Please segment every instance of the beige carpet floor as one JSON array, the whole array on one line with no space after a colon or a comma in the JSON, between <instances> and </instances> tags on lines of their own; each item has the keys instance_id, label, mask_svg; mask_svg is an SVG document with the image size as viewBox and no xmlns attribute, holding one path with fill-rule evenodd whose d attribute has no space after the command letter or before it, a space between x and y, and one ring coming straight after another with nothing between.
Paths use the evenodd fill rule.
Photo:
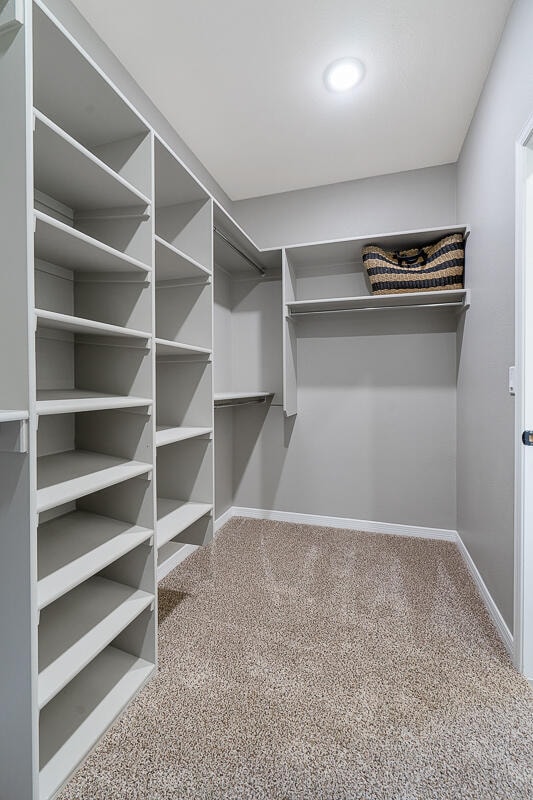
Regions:
<instances>
[{"instance_id":1,"label":"beige carpet floor","mask_svg":"<svg viewBox=\"0 0 533 800\"><path fill-rule=\"evenodd\" d=\"M514 670L486 614L454 544L271 522L233 519L210 547L196 553L163 581L160 597L160 673L115 725L62 794L61 800L467 800L525 800L533 797L533 695L527 683Z\"/></svg>"}]
</instances>

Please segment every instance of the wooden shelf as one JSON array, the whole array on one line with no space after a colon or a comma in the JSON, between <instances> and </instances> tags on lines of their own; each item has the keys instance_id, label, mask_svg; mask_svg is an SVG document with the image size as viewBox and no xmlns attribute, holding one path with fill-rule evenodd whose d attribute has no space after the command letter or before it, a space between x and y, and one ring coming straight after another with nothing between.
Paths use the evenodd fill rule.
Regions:
<instances>
[{"instance_id":1,"label":"wooden shelf","mask_svg":"<svg viewBox=\"0 0 533 800\"><path fill-rule=\"evenodd\" d=\"M153 534L152 530L115 519L82 511L76 511L39 525L37 540L38 554L38 569L37 602L40 610L127 553L148 540Z\"/></svg>"},{"instance_id":2,"label":"wooden shelf","mask_svg":"<svg viewBox=\"0 0 533 800\"><path fill-rule=\"evenodd\" d=\"M36 257L74 271L89 272L135 272L147 275L150 271L150 267L135 259L39 211L35 211L35 253Z\"/></svg>"},{"instance_id":3,"label":"wooden shelf","mask_svg":"<svg viewBox=\"0 0 533 800\"><path fill-rule=\"evenodd\" d=\"M134 696L147 681L155 669L153 664L108 645L73 681L43 709L40 715L40 760L39 793L40 800L50 800L64 783Z\"/></svg>"},{"instance_id":4,"label":"wooden shelf","mask_svg":"<svg viewBox=\"0 0 533 800\"><path fill-rule=\"evenodd\" d=\"M196 355L207 356L211 355L211 350L207 348L190 345L159 338L155 338L156 348L156 357L177 356L192 356Z\"/></svg>"},{"instance_id":5,"label":"wooden shelf","mask_svg":"<svg viewBox=\"0 0 533 800\"><path fill-rule=\"evenodd\" d=\"M173 541L169 541L158 550L158 560L157 579L160 580L182 562L190 555L200 548L196 545L189 544Z\"/></svg>"},{"instance_id":6,"label":"wooden shelf","mask_svg":"<svg viewBox=\"0 0 533 800\"><path fill-rule=\"evenodd\" d=\"M462 309L468 308L470 303L468 290L449 290L425 292L333 298L327 298L308 300L299 300L288 302L287 307L288 314L293 318L301 314L307 314L342 311L361 311L383 309L424 307L456 307Z\"/></svg>"},{"instance_id":7,"label":"wooden shelf","mask_svg":"<svg viewBox=\"0 0 533 800\"><path fill-rule=\"evenodd\" d=\"M38 390L36 408L38 415L64 414L113 409L123 409L143 407L149 407L153 404L151 399L131 396L122 396L108 395L101 393L75 389L73 390Z\"/></svg>"},{"instance_id":8,"label":"wooden shelf","mask_svg":"<svg viewBox=\"0 0 533 800\"><path fill-rule=\"evenodd\" d=\"M157 514L158 518L157 527L157 545L158 549L165 545L172 539L177 536L202 517L212 511L212 505L198 502L176 500L162 497L157 497Z\"/></svg>"},{"instance_id":9,"label":"wooden shelf","mask_svg":"<svg viewBox=\"0 0 533 800\"><path fill-rule=\"evenodd\" d=\"M197 437L209 435L212 433L212 428L204 427L177 427L158 425L156 429L156 446L159 447Z\"/></svg>"},{"instance_id":10,"label":"wooden shelf","mask_svg":"<svg viewBox=\"0 0 533 800\"><path fill-rule=\"evenodd\" d=\"M217 393L214 394L214 404L215 408L229 406L244 405L254 403L263 403L274 396L274 392L262 392L239 392Z\"/></svg>"},{"instance_id":11,"label":"wooden shelf","mask_svg":"<svg viewBox=\"0 0 533 800\"><path fill-rule=\"evenodd\" d=\"M76 499L137 476L148 473L153 467L149 464L88 451L75 450L39 457L37 461L37 511L40 512Z\"/></svg>"},{"instance_id":12,"label":"wooden shelf","mask_svg":"<svg viewBox=\"0 0 533 800\"><path fill-rule=\"evenodd\" d=\"M173 280L195 279L202 278L207 280L211 275L211 271L202 265L194 259L164 240L161 236L155 235L155 274L157 282Z\"/></svg>"},{"instance_id":13,"label":"wooden shelf","mask_svg":"<svg viewBox=\"0 0 533 800\"><path fill-rule=\"evenodd\" d=\"M56 695L138 616L155 601L153 594L97 576L89 579L44 610L40 617L38 650L39 660L38 699L39 708L43 708Z\"/></svg>"},{"instance_id":14,"label":"wooden shelf","mask_svg":"<svg viewBox=\"0 0 533 800\"><path fill-rule=\"evenodd\" d=\"M150 333L111 324L105 323L70 315L40 309L36 309L35 313L37 321L37 328L50 328L75 333L133 339L140 339L145 341L151 338Z\"/></svg>"},{"instance_id":15,"label":"wooden shelf","mask_svg":"<svg viewBox=\"0 0 533 800\"><path fill-rule=\"evenodd\" d=\"M35 124L34 137L34 176L36 188L78 212L111 208L145 207L149 205L150 200L39 111L34 109Z\"/></svg>"}]
</instances>

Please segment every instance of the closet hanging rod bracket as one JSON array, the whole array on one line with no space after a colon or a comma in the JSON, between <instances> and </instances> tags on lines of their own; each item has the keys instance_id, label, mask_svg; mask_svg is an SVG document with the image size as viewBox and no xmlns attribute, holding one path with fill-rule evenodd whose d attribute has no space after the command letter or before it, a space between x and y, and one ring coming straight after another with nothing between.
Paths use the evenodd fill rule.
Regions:
<instances>
[{"instance_id":1,"label":"closet hanging rod bracket","mask_svg":"<svg viewBox=\"0 0 533 800\"><path fill-rule=\"evenodd\" d=\"M226 234L221 231L215 226L213 226L214 233L222 239L236 252L248 263L255 269L263 276L265 275L265 269L258 264L236 245L231 240Z\"/></svg>"}]
</instances>

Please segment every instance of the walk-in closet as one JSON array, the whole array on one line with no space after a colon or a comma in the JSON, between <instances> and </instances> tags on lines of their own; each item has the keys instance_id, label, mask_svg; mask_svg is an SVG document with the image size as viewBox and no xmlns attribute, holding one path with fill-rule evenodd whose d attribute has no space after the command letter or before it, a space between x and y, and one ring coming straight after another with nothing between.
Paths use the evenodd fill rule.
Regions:
<instances>
[{"instance_id":1,"label":"walk-in closet","mask_svg":"<svg viewBox=\"0 0 533 800\"><path fill-rule=\"evenodd\" d=\"M530 117L533 15L529 0L472 0L471 7L361 1L327 4L170 3L151 4L81 0L0 0L0 800L208 800L360 797L525 800L533 790L527 617L527 506L519 490L529 430L517 439L526 378L515 311L513 246L527 260L515 191L515 150Z\"/></svg>"}]
</instances>

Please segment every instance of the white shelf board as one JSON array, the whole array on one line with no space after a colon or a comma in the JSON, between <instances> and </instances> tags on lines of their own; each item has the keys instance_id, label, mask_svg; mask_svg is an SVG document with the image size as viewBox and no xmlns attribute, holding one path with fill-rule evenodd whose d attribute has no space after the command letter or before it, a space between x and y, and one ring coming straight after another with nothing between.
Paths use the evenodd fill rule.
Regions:
<instances>
[{"instance_id":1,"label":"white shelf board","mask_svg":"<svg viewBox=\"0 0 533 800\"><path fill-rule=\"evenodd\" d=\"M54 15L44 2L35 2L33 10L33 61L34 65L33 86L35 105L86 146L91 147L149 134L149 129L125 97L80 46L79 42L61 24L56 22Z\"/></svg>"},{"instance_id":2,"label":"white shelf board","mask_svg":"<svg viewBox=\"0 0 533 800\"><path fill-rule=\"evenodd\" d=\"M75 390L37 390L36 413L41 416L46 415L115 409L123 409L143 407L149 407L153 404L151 399L131 396L118 396L95 392L73 389Z\"/></svg>"},{"instance_id":3,"label":"white shelf board","mask_svg":"<svg viewBox=\"0 0 533 800\"><path fill-rule=\"evenodd\" d=\"M34 211L35 219L35 254L38 258L74 271L91 272L129 272L150 273L150 267L143 263L81 232L74 228L39 211Z\"/></svg>"},{"instance_id":4,"label":"white shelf board","mask_svg":"<svg viewBox=\"0 0 533 800\"><path fill-rule=\"evenodd\" d=\"M196 279L203 278L207 279L211 274L210 270L191 257L169 243L159 236L155 234L155 274L157 282L172 280L182 280L190 278Z\"/></svg>"},{"instance_id":5,"label":"white shelf board","mask_svg":"<svg viewBox=\"0 0 533 800\"><path fill-rule=\"evenodd\" d=\"M0 423L22 421L29 419L29 412L22 410L0 410Z\"/></svg>"},{"instance_id":6,"label":"white shelf board","mask_svg":"<svg viewBox=\"0 0 533 800\"><path fill-rule=\"evenodd\" d=\"M38 328L49 328L63 330L75 333L82 333L91 335L110 336L121 338L130 338L146 340L151 339L151 334L147 332L92 320L79 317L41 309L36 309L35 311Z\"/></svg>"},{"instance_id":7,"label":"white shelf board","mask_svg":"<svg viewBox=\"0 0 533 800\"><path fill-rule=\"evenodd\" d=\"M300 313L315 313L333 311L356 310L368 310L384 308L395 308L425 306L433 306L468 307L469 301L468 290L463 289L459 290L449 290L381 295L374 295L351 297L312 299L314 300L298 300L287 303L287 309L292 318Z\"/></svg>"},{"instance_id":8,"label":"white shelf board","mask_svg":"<svg viewBox=\"0 0 533 800\"><path fill-rule=\"evenodd\" d=\"M39 526L37 539L38 555L37 563L38 569L37 598L38 608L42 609L119 558L153 537L153 531L138 525L83 511L75 511L49 521Z\"/></svg>"},{"instance_id":9,"label":"white shelf board","mask_svg":"<svg viewBox=\"0 0 533 800\"><path fill-rule=\"evenodd\" d=\"M161 497L157 497L157 514L158 518L157 527L157 547L160 548L185 530L191 525L205 515L212 511L213 506L209 504L189 501L184 501Z\"/></svg>"},{"instance_id":10,"label":"white shelf board","mask_svg":"<svg viewBox=\"0 0 533 800\"><path fill-rule=\"evenodd\" d=\"M116 457L88 451L75 450L38 457L37 461L37 511L40 512L63 504L110 486L151 471L151 464Z\"/></svg>"},{"instance_id":11,"label":"white shelf board","mask_svg":"<svg viewBox=\"0 0 533 800\"><path fill-rule=\"evenodd\" d=\"M34 136L34 178L36 188L78 212L98 209L149 206L150 200L38 110L34 110L35 123Z\"/></svg>"},{"instance_id":12,"label":"white shelf board","mask_svg":"<svg viewBox=\"0 0 533 800\"><path fill-rule=\"evenodd\" d=\"M208 193L189 170L183 165L163 141L156 135L154 141L154 167L155 201L156 208L188 203L208 201L210 197Z\"/></svg>"},{"instance_id":13,"label":"white shelf board","mask_svg":"<svg viewBox=\"0 0 533 800\"><path fill-rule=\"evenodd\" d=\"M362 248L367 245L376 244L387 250L400 250L413 248L433 243L446 236L455 233L461 233L468 237L469 230L468 226L463 224L449 226L406 231L377 233L373 235L367 235L346 239L306 243L287 247L286 252L290 262L296 270L300 267L321 266L325 268L329 266L352 263L360 267L362 259Z\"/></svg>"},{"instance_id":14,"label":"white shelf board","mask_svg":"<svg viewBox=\"0 0 533 800\"><path fill-rule=\"evenodd\" d=\"M160 338L155 339L157 357L174 356L186 356L203 355L207 356L211 355L211 350L207 348L180 343Z\"/></svg>"},{"instance_id":15,"label":"white shelf board","mask_svg":"<svg viewBox=\"0 0 533 800\"><path fill-rule=\"evenodd\" d=\"M186 427L182 426L176 427L170 426L158 425L156 429L156 446L158 447L201 436L210 435L212 432L212 428L206 427Z\"/></svg>"},{"instance_id":16,"label":"white shelf board","mask_svg":"<svg viewBox=\"0 0 533 800\"><path fill-rule=\"evenodd\" d=\"M245 404L255 401L262 402L274 396L273 392L256 391L254 392L230 392L214 393L214 406L234 405Z\"/></svg>"},{"instance_id":17,"label":"white shelf board","mask_svg":"<svg viewBox=\"0 0 533 800\"><path fill-rule=\"evenodd\" d=\"M40 761L39 800L50 800L65 782L135 695L147 681L155 669L153 664L112 647L108 646L70 683L40 713Z\"/></svg>"},{"instance_id":18,"label":"white shelf board","mask_svg":"<svg viewBox=\"0 0 533 800\"><path fill-rule=\"evenodd\" d=\"M169 541L160 548L158 552L158 557L157 580L159 581L190 555L200 548L199 546L180 542Z\"/></svg>"},{"instance_id":19,"label":"white shelf board","mask_svg":"<svg viewBox=\"0 0 533 800\"><path fill-rule=\"evenodd\" d=\"M41 709L54 697L109 644L154 601L154 595L95 575L55 602L42 612L39 623L38 655L39 659L38 694L38 704Z\"/></svg>"}]
</instances>

